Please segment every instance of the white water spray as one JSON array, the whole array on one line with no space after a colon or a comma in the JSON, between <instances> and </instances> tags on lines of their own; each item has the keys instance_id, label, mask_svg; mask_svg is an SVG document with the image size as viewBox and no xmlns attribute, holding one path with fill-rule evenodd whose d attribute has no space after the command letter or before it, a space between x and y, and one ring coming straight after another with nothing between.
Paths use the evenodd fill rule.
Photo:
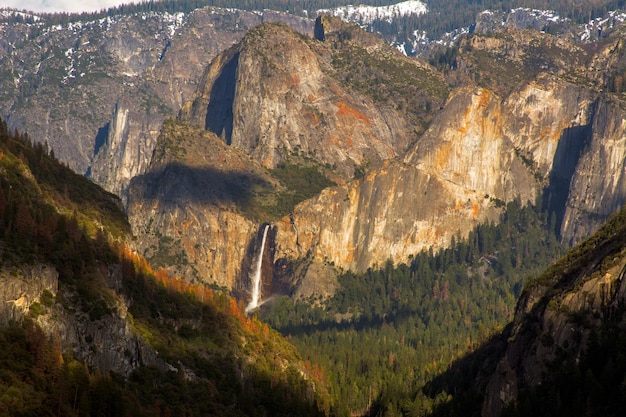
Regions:
<instances>
[{"instance_id":1,"label":"white water spray","mask_svg":"<svg viewBox=\"0 0 626 417\"><path fill-rule=\"evenodd\" d=\"M259 307L260 295L261 280L262 270L262 265L264 249L267 233L269 229L269 224L267 224L264 229L260 251L258 255L256 267L252 279L252 298L245 310L247 314L252 311L253 311Z\"/></svg>"}]
</instances>

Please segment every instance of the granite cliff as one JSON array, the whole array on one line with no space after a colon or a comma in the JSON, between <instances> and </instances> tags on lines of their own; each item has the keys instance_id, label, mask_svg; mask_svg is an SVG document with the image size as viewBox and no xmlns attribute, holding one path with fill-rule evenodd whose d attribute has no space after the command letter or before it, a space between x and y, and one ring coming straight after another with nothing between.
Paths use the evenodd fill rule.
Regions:
<instances>
[{"instance_id":1,"label":"granite cliff","mask_svg":"<svg viewBox=\"0 0 626 417\"><path fill-rule=\"evenodd\" d=\"M153 218L154 229L138 228L138 247L142 253L156 255L155 235L162 225L172 253L184 253L190 266L178 268L234 289L245 284L260 222L272 221L272 257L277 277L327 295L333 288L331 277L337 268L361 271L386 261L403 262L422 249L447 247L453 237L466 236L477 224L496 220L505 202L543 203L564 241L575 243L596 229L625 199L621 170L624 113L621 98L596 88L598 63L586 68L584 62L608 61L610 72L622 61L621 43L611 36L594 55L546 34L510 28L493 35L478 34L460 41L456 69L445 74L451 84L478 78L478 85L457 88L445 103L437 104L447 89L442 78L426 65L397 55L368 34L336 20L323 17L316 20L316 39L306 38L283 26L263 25L254 29L237 45L224 52L207 67L194 98L184 105L177 123L212 132L211 144L219 137L222 162L211 160L211 170L228 171L227 155L250 158L247 165L261 181L243 184L247 198L216 201L189 197L206 192L190 185L188 195L175 197L174 177L155 159L131 205L131 218L138 226ZM262 170L309 164L339 184L296 206L286 214L261 201L280 188L281 181ZM347 64L357 61L372 68L385 65L388 89L378 94L373 86L380 75L374 70L370 79ZM179 209L192 200L204 201L184 215L173 215L159 201L177 201ZM396 83L412 86L416 99L399 106ZM193 233L180 233L181 217L196 225ZM147 206L153 207L149 218L141 213ZM187 149L187 154L202 155L201 151ZM233 219L243 230L232 230ZM551 64L543 72L539 61ZM162 139L183 144L185 139ZM241 173L239 162L231 171ZM401 68L404 77L393 75ZM230 217L227 225L219 216ZM149 193L152 203L143 200ZM319 287L314 280L327 282ZM207 232L206 227L222 233Z\"/></svg>"},{"instance_id":2,"label":"granite cliff","mask_svg":"<svg viewBox=\"0 0 626 417\"><path fill-rule=\"evenodd\" d=\"M250 31L241 43L221 55L207 68L196 97L183 108L180 119L184 122L211 131L219 136L229 145L245 152L269 169L298 157L312 158L322 165L330 165L337 176L344 179L352 178L357 168L372 166L403 153L410 142L416 140L415 129L395 106L373 96L370 92L357 89L343 78L343 59L350 60L360 59L363 65L387 65L390 71L404 71L404 80L425 83L430 82L437 91L416 90L419 95L432 101L430 107L437 107L445 97L447 89L441 76L417 61L406 58L378 38L335 20L334 25L321 36L327 39L323 42L301 36L284 26L262 25ZM333 32L344 34L360 33L348 43L333 46ZM415 107L410 109L428 121L432 112ZM376 74L368 74L365 82L374 83ZM323 21L332 22L329 18L319 18L316 25L323 26ZM381 84L374 88L385 89Z\"/></svg>"},{"instance_id":3,"label":"granite cliff","mask_svg":"<svg viewBox=\"0 0 626 417\"><path fill-rule=\"evenodd\" d=\"M229 288L248 287L248 273L260 223L275 220L291 211L296 203L320 191L313 183L316 176L322 182L345 183L365 170L404 153L409 143L417 139L415 120L429 121L447 93L443 78L427 65L407 58L375 37L339 21L334 21L332 30L326 30L325 42L304 36L283 25L263 24L250 31L241 42L218 56L207 68L194 99L184 105L177 122L166 123L148 171L131 182L128 211L138 237L137 247L140 252L190 277L217 283ZM373 99L364 85L358 90L344 78L347 70L337 60L355 60L355 50L366 58L364 65L386 65L394 74L388 94ZM409 89L416 92L405 109L396 108L391 99L405 79L414 84ZM332 42L333 36L353 32L352 41ZM375 72L369 79L363 73L359 79L372 85ZM416 103L427 99L432 104L427 108ZM297 192L290 186L295 181Z\"/></svg>"},{"instance_id":4,"label":"granite cliff","mask_svg":"<svg viewBox=\"0 0 626 417\"><path fill-rule=\"evenodd\" d=\"M564 59L569 54L578 54L578 47L556 42L546 35L508 29L505 36L511 40L502 45L500 35L479 40L473 38L460 42L482 47L468 47L458 60L472 65L459 65L458 74L449 74L454 81L485 66L483 88L458 89L434 118L429 128L403 158L371 171L365 178L325 191L317 198L298 205L291 216L278 223L276 259L308 257L318 263L359 271L388 260L403 262L412 254L424 249L446 247L455 235L465 236L477 223L493 220L501 203L518 199L524 204L541 202L550 213L562 239L570 243L578 242L598 227L623 204L625 196L622 178L624 152L623 101L590 85L597 73L574 65L575 60ZM483 47L487 47L498 66L520 66L519 81L514 88L502 88L495 71L486 59ZM525 44L537 49L558 47L559 53L552 50L551 56L559 57L551 71L537 71ZM606 57L621 53L612 37L599 54ZM566 69L580 71L573 77ZM510 72L500 76L499 80L512 76ZM498 94L489 88L498 84Z\"/></svg>"},{"instance_id":5,"label":"granite cliff","mask_svg":"<svg viewBox=\"0 0 626 417\"><path fill-rule=\"evenodd\" d=\"M552 35L511 27L484 30L458 39L452 59L439 73L426 64L402 55L375 36L326 15L315 21L291 17L287 21L291 27L257 23L287 18L277 13L259 14L208 8L185 15L135 15L33 32L32 39L68 47L62 58L71 64L58 80L78 109L86 99L94 114L68 126L89 126L96 139L78 133L82 145L67 145L67 152L81 152L71 165L120 195L127 206L137 234L137 250L188 276L233 288L247 275L246 268L260 222L274 222L272 249L278 275L306 275L306 266L294 272L285 266L302 259L331 275L333 267L362 270L390 259L399 263L420 249L445 247L453 236L464 235L478 223L496 219L503 203L516 199L534 204L541 197L564 241L575 243L594 230L623 203L625 194L621 171L624 119L622 97L613 91L623 77L624 50L619 27L592 47L577 46ZM12 65L6 91L19 87L25 93L13 97L5 110L19 126L21 104L49 106L54 88L44 78L55 72L47 71L16 79L17 54L35 47L15 34L7 37L5 61ZM190 136L210 142L222 161L208 157L194 145L181 147L206 158L202 163L160 148L159 142L183 143L187 139L161 126L165 117L181 109L178 123L192 126ZM340 185L294 208L295 204L313 195L297 195L285 182L285 173L301 179L313 173ZM40 134L62 160L66 153L49 134ZM107 54L111 75L100 67L93 54ZM54 54L40 65L61 65ZM190 179L185 188L173 185L180 177ZM126 192L131 179L136 178L134 196ZM45 117L36 122L51 132ZM79 43L69 42L76 33L83 35ZM212 137L193 129L212 131ZM450 85L458 88L449 98Z\"/></svg>"},{"instance_id":6,"label":"granite cliff","mask_svg":"<svg viewBox=\"0 0 626 417\"><path fill-rule=\"evenodd\" d=\"M17 23L0 21L1 102L0 113L12 127L28 131L30 135L53 149L56 156L77 172L86 173L97 182L126 199L126 189L131 178L141 173L149 163L163 120L177 114L182 104L190 98L205 67L217 54L241 39L249 29L263 22L282 21L305 33L313 34L313 21L270 10L260 14L233 9L205 8L188 13L138 13L130 15L117 15L87 22L80 21L63 25L46 25L43 19L37 24L26 22Z\"/></svg>"}]
</instances>

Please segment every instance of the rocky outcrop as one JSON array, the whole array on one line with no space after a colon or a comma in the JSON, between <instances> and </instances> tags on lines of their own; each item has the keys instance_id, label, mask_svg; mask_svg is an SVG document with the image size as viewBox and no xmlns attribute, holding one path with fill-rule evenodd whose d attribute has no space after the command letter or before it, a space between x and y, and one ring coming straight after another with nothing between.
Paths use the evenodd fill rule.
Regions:
<instances>
[{"instance_id":1,"label":"rocky outcrop","mask_svg":"<svg viewBox=\"0 0 626 417\"><path fill-rule=\"evenodd\" d=\"M509 29L503 38L483 36L465 41L470 47L462 59L485 66L484 62L470 60L486 52L518 68L531 68L518 85L499 89L503 95L486 88L460 88L431 122L427 131L398 159L414 133L402 112L368 95L371 91L341 77L346 67L339 62L360 51L355 40L361 36L370 57L405 68L404 57L392 62L383 46L343 23L319 18L316 32L321 41L306 38L281 25L262 25L251 31L239 44L218 55L205 72L193 100L184 105L179 121L213 133L208 135L192 129L190 136L164 134L162 142L173 144L166 152L157 147L149 172L135 181L129 209L138 235L138 249L147 256L178 273L233 288L247 273L245 265L260 222L243 207L256 207L260 188L277 190L281 187L261 169L310 160L330 167L341 185L297 206L290 215L277 222L273 232L277 276L286 277L284 270L299 276L299 295L333 292L328 279L336 267L360 271L386 261L403 262L420 250L447 247L452 237L465 236L476 224L497 219L503 203L518 199L523 203L543 201L565 240L574 242L594 230L623 200L620 176L609 174L620 170L622 124L619 100L610 98L581 80L589 78L583 70L575 76L568 72L579 62L567 60L580 49L548 36ZM358 180L348 181L358 168L369 163L377 167ZM518 35L532 46L516 45L507 51L506 42ZM212 157L189 140L209 145L216 157ZM297 272L285 266L305 258ZM537 69L551 61L556 66L545 73ZM542 53L539 67L533 59L534 50ZM416 63L411 68L430 71L424 64ZM589 169L599 173L595 180L589 178ZM323 276L323 285L312 282Z\"/></svg>"},{"instance_id":2,"label":"rocky outcrop","mask_svg":"<svg viewBox=\"0 0 626 417\"><path fill-rule=\"evenodd\" d=\"M123 97L118 101L112 119L106 126L106 139L96 151L95 157L88 174L91 178L105 189L118 195L121 199L125 206L128 198L128 184L132 178L144 172L149 162L154 149L156 140L161 129L164 117L138 111L131 98Z\"/></svg>"},{"instance_id":3,"label":"rocky outcrop","mask_svg":"<svg viewBox=\"0 0 626 417\"><path fill-rule=\"evenodd\" d=\"M415 132L403 115L388 105L350 88L332 65L334 43L326 44L304 36L283 25L264 24L250 31L240 43L218 56L206 70L194 99L185 105L176 123L166 123L148 170L131 182L128 210L137 238L137 249L154 263L186 277L215 283L237 289L246 280L259 223L278 218L271 211L285 186L274 178L271 170L287 164L293 167L323 169L325 174L342 183L369 166L375 166L404 152ZM369 34L364 34L373 62L387 65L420 86L425 79L431 87L443 85L443 78L425 64L410 60ZM305 270L310 275L335 275L334 268L315 265ZM426 115L432 112L411 108L406 110ZM430 90L422 96L437 97ZM347 26L339 21L336 31ZM436 93L447 94L445 87ZM328 37L338 36L334 31Z\"/></svg>"},{"instance_id":4,"label":"rocky outcrop","mask_svg":"<svg viewBox=\"0 0 626 417\"><path fill-rule=\"evenodd\" d=\"M409 256L425 249L446 247L453 236L464 236L479 223L495 218L499 212L496 202L513 200L534 201L538 187L532 173L516 154L512 142L502 132L502 103L498 97L483 89L467 89L456 93L412 151L401 161L390 162L361 179L342 186L326 190L317 198L300 204L289 219L281 221L277 238L277 255L295 259L309 254L318 262L328 262L340 268L361 271L391 259L394 263L407 261Z\"/></svg>"},{"instance_id":5,"label":"rocky outcrop","mask_svg":"<svg viewBox=\"0 0 626 417\"><path fill-rule=\"evenodd\" d=\"M74 357L84 361L89 366L104 371L111 370L126 376L139 366L164 365L158 360L156 352L130 327L126 305L118 301L115 306L110 306L110 313L96 320L76 306L68 308L58 301L64 299L67 304L75 295L66 287L60 287L57 272L54 268L43 264L36 265L4 268L0 272L0 326L5 326L13 321L21 321L24 317L28 317L36 322L51 340L57 343L62 352L72 353ZM112 266L109 270L109 285L114 289L121 279L121 270Z\"/></svg>"},{"instance_id":6,"label":"rocky outcrop","mask_svg":"<svg viewBox=\"0 0 626 417\"><path fill-rule=\"evenodd\" d=\"M540 196L560 228L563 240L574 243L595 231L624 201L622 173L625 154L621 146L624 133L622 110L618 103L603 96L595 90L567 82L546 73L521 86L503 99L486 89L462 90L456 93L402 162L395 161L371 172L362 180L326 190L317 198L298 205L292 216L280 222L277 237L277 257L291 259L309 256L317 262L330 264L345 269L361 271L386 261L405 262L410 255L425 249L446 247L453 236L464 236L478 223L496 219L500 203L517 199L535 204Z\"/></svg>"},{"instance_id":7,"label":"rocky outcrop","mask_svg":"<svg viewBox=\"0 0 626 417\"><path fill-rule=\"evenodd\" d=\"M626 153L626 113L622 104L609 97L601 96L596 104L593 118L589 126L589 137L571 177L569 193L565 204L561 229L562 240L571 244L576 244L596 230L612 214L621 208L626 200L626 165L624 161Z\"/></svg>"},{"instance_id":8,"label":"rocky outcrop","mask_svg":"<svg viewBox=\"0 0 626 417\"><path fill-rule=\"evenodd\" d=\"M0 272L0 278L2 285L0 285L0 326L4 326L13 321L17 321L29 313L31 305L38 303L41 308L41 301L42 294L46 291L49 298L55 297L58 291L58 274L55 269L45 265L36 265L26 268L3 268Z\"/></svg>"},{"instance_id":9,"label":"rocky outcrop","mask_svg":"<svg viewBox=\"0 0 626 417\"><path fill-rule=\"evenodd\" d=\"M411 139L409 128L402 118L390 108L379 105L369 97L348 89L331 75L330 52L324 45L301 36L283 25L262 25L249 32L240 44L219 56L206 71L196 98L183 107L180 120L216 133L228 144L250 155L267 168L273 168L296 157L312 158L322 165L330 165L341 178L352 178L356 167L370 164L375 165L404 151Z\"/></svg>"},{"instance_id":10,"label":"rocky outcrop","mask_svg":"<svg viewBox=\"0 0 626 417\"><path fill-rule=\"evenodd\" d=\"M117 129L109 134L103 146L97 150L90 172L91 177L108 190L119 194L126 204L127 188L131 178L144 172L148 165L164 118L176 114L182 105L191 98L198 85L198 81L207 64L219 53L241 39L248 30L266 21L283 21L305 34L312 31L312 21L285 14L269 11L259 14L227 9L206 8L196 10L187 16L179 15L180 24L176 27L170 27L170 33L165 41L158 62L143 71L138 85L132 85L124 97L120 98L109 126L109 130L119 124L120 108L127 108L123 122L126 130Z\"/></svg>"}]
</instances>

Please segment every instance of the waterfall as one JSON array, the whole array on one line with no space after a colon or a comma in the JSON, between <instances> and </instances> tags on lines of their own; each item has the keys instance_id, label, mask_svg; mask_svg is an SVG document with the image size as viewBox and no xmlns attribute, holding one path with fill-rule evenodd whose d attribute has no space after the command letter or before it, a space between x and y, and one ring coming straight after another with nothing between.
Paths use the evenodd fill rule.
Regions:
<instances>
[{"instance_id":1,"label":"waterfall","mask_svg":"<svg viewBox=\"0 0 626 417\"><path fill-rule=\"evenodd\" d=\"M247 314L248 313L258 308L261 294L260 294L262 267L263 256L265 244L266 239L269 228L269 224L266 224L264 230L260 249L256 265L252 279L252 298L245 310Z\"/></svg>"}]
</instances>

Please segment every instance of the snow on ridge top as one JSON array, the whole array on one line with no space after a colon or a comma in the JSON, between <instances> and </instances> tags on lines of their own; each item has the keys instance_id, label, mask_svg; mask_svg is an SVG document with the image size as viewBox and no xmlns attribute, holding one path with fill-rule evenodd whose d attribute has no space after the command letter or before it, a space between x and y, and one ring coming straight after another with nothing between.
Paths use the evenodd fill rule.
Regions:
<instances>
[{"instance_id":1,"label":"snow on ridge top","mask_svg":"<svg viewBox=\"0 0 626 417\"><path fill-rule=\"evenodd\" d=\"M591 42L600 38L602 31L608 29L612 29L617 25L626 21L626 13L619 10L614 10L608 12L605 16L596 18L583 25L583 26L579 34L580 41L585 42Z\"/></svg>"},{"instance_id":2,"label":"snow on ridge top","mask_svg":"<svg viewBox=\"0 0 626 417\"><path fill-rule=\"evenodd\" d=\"M24 18L32 18L34 22L37 22L41 20L41 17L37 14L21 12L13 9L0 9L0 17L7 18L9 18L18 15Z\"/></svg>"},{"instance_id":3,"label":"snow on ridge top","mask_svg":"<svg viewBox=\"0 0 626 417\"><path fill-rule=\"evenodd\" d=\"M551 10L543 10L518 7L520 8L511 9L510 14L513 15L519 12L526 13L536 18L544 18L548 21L557 22L561 19L557 11Z\"/></svg>"},{"instance_id":4,"label":"snow on ridge top","mask_svg":"<svg viewBox=\"0 0 626 417\"><path fill-rule=\"evenodd\" d=\"M345 21L354 22L364 25L372 23L375 20L385 20L389 22L395 17L413 14L423 14L428 12L427 6L419 0L410 0L386 6L377 7L364 5L358 6L349 5L332 9L323 9L317 10L317 14L330 14Z\"/></svg>"}]
</instances>

